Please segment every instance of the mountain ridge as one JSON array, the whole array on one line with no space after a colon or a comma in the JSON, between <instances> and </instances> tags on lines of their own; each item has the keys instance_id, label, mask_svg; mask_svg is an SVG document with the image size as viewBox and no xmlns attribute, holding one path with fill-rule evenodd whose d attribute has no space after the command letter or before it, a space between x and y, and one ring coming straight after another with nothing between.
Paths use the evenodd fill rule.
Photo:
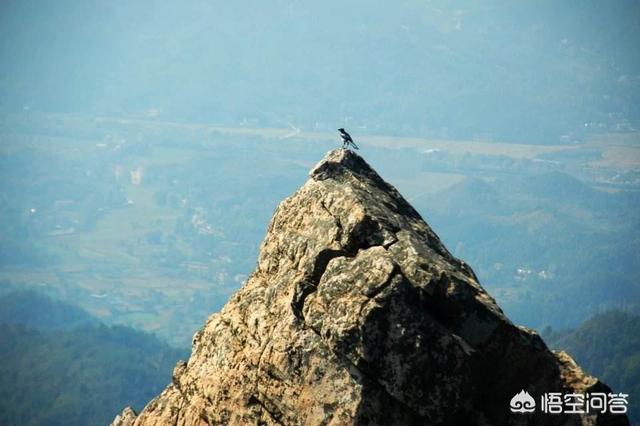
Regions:
<instances>
[{"instance_id":1,"label":"mountain ridge","mask_svg":"<svg viewBox=\"0 0 640 426\"><path fill-rule=\"evenodd\" d=\"M566 352L552 353L535 331L514 325L480 284L469 265L451 255L430 227L394 187L385 182L359 155L347 150L333 150L310 171L310 179L294 194L280 203L268 227L255 271L221 311L208 319L203 329L194 336L190 361L175 366L172 383L138 415L128 408L112 422L114 426L161 424L457 424L461 421L495 424L628 424L627 417L598 414L575 416L546 416L540 412L525 416L509 413L509 399L524 388L536 396L551 391L575 392L610 391L607 386L582 371Z\"/></svg>"}]
</instances>

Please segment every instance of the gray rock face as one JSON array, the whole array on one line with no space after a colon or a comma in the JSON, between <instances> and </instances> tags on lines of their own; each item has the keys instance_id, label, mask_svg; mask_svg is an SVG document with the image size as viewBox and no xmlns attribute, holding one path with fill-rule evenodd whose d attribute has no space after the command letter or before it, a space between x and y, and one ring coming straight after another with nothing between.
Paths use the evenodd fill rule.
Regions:
<instances>
[{"instance_id":1,"label":"gray rock face","mask_svg":"<svg viewBox=\"0 0 640 426\"><path fill-rule=\"evenodd\" d=\"M545 424L629 424L625 416L587 415L512 414L509 409L510 399L523 388L536 397L545 392L583 392L610 391L604 384L582 372L566 353L552 353L534 331L513 325L479 283L470 266L452 256L417 212L359 156L346 149L331 151L310 173L310 181L278 206L261 247L257 269L219 313L212 315L194 338L191 358L175 368L172 383L137 416L126 410L112 425L264 425Z\"/></svg>"}]
</instances>

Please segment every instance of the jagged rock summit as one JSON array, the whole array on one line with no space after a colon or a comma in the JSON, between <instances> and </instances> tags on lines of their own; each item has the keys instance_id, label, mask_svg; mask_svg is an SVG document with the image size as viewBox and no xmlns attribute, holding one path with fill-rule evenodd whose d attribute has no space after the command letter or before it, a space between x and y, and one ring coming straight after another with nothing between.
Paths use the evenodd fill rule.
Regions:
<instances>
[{"instance_id":1,"label":"jagged rock summit","mask_svg":"<svg viewBox=\"0 0 640 426\"><path fill-rule=\"evenodd\" d=\"M566 353L552 353L534 331L513 325L479 283L470 267L453 256L415 210L360 157L349 150L333 150L311 170L308 182L278 206L261 247L257 269L220 312L212 315L194 338L190 360L175 367L172 383L137 415L127 407L112 425L274 425L581 424L628 424L625 416L581 415L515 414L509 411L510 399L524 389L536 398L544 392L608 392L610 388L584 373Z\"/></svg>"}]
</instances>

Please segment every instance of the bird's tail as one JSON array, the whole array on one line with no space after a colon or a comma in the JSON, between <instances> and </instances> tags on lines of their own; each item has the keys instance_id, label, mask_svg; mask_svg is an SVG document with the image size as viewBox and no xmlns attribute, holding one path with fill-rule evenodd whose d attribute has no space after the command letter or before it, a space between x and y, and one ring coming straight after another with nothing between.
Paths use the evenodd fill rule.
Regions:
<instances>
[{"instance_id":1,"label":"bird's tail","mask_svg":"<svg viewBox=\"0 0 640 426\"><path fill-rule=\"evenodd\" d=\"M350 141L353 146L356 150L359 150L359 147L354 143L356 142Z\"/></svg>"}]
</instances>

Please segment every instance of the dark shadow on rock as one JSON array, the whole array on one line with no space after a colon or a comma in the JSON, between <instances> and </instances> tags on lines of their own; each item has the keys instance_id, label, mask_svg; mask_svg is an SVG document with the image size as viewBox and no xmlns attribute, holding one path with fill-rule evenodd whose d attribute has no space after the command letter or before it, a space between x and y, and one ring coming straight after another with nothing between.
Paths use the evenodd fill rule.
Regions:
<instances>
[{"instance_id":1,"label":"dark shadow on rock","mask_svg":"<svg viewBox=\"0 0 640 426\"><path fill-rule=\"evenodd\" d=\"M357 412L355 424L406 425L470 425L479 424L502 425L562 425L583 424L578 416L569 414L557 415L542 413L539 408L541 395L546 392L560 392L564 394L573 392L562 380L558 360L537 334L519 328L507 321L502 321L484 343L471 347L451 331L456 328L455 320L440 312L432 314L434 305L446 311L447 300L423 293L398 273L393 284L381 295L378 308L371 311L362 324L362 335L345 342L339 350L356 360L355 366L363 375L362 401ZM524 388L536 399L538 409L532 414L511 413L510 399ZM600 415L597 425L629 425L626 416ZM607 386L599 382L590 392L611 392ZM361 345L362 355L354 353L357 341Z\"/></svg>"}]
</instances>

